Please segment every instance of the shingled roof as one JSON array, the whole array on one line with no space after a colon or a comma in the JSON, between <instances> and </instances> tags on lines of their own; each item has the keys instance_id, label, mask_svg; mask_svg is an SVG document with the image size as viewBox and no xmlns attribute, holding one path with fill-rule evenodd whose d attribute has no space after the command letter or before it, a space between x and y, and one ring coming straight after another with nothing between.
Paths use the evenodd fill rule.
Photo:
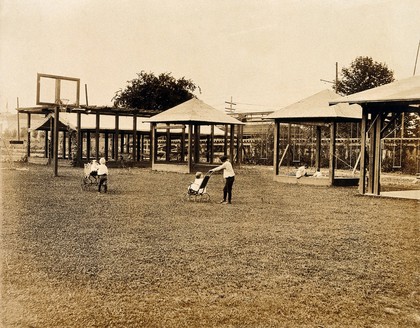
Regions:
<instances>
[{"instance_id":1,"label":"shingled roof","mask_svg":"<svg viewBox=\"0 0 420 328\"><path fill-rule=\"evenodd\" d=\"M206 104L202 101L195 98L189 100L152 117L144 120L144 122L161 123L191 124L239 124L237 125L245 124L238 120Z\"/></svg>"},{"instance_id":2,"label":"shingled roof","mask_svg":"<svg viewBox=\"0 0 420 328\"><path fill-rule=\"evenodd\" d=\"M268 119L277 119L289 122L321 122L344 121L356 121L361 120L362 114L360 105L350 105L346 103L330 106L329 102L340 97L340 96L331 90L326 89L313 95L288 106L282 108L265 117Z\"/></svg>"},{"instance_id":3,"label":"shingled roof","mask_svg":"<svg viewBox=\"0 0 420 328\"><path fill-rule=\"evenodd\" d=\"M358 104L363 103L386 103L395 102L415 104L420 104L420 76L415 76L404 79L374 88L360 92L344 97L338 97L335 99L330 100L330 104L347 103L354 103Z\"/></svg>"}]
</instances>

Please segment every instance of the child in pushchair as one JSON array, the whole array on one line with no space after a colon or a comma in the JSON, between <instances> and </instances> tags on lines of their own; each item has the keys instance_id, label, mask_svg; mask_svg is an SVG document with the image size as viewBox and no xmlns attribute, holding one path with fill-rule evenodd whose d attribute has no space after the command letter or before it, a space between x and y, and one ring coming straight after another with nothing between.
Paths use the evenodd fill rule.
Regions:
<instances>
[{"instance_id":1,"label":"child in pushchair","mask_svg":"<svg viewBox=\"0 0 420 328\"><path fill-rule=\"evenodd\" d=\"M84 175L82 181L82 189L85 189L93 185L97 186L99 181L98 176L98 169L99 165L97 161L98 160L91 160L93 161L85 164L84 165Z\"/></svg>"},{"instance_id":2,"label":"child in pushchair","mask_svg":"<svg viewBox=\"0 0 420 328\"><path fill-rule=\"evenodd\" d=\"M207 192L207 188L206 187L208 182L210 178L211 173L206 174L204 178L202 173L201 172L197 172L195 176L195 179L193 183L192 183L188 186L187 197L188 200L203 201L208 201L210 200L210 196Z\"/></svg>"}]
</instances>

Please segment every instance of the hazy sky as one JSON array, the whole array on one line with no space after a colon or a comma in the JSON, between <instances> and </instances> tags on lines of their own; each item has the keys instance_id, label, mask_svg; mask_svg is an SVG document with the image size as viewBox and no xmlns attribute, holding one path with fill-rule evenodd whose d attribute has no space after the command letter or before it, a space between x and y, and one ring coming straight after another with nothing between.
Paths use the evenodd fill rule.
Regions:
<instances>
[{"instance_id":1,"label":"hazy sky","mask_svg":"<svg viewBox=\"0 0 420 328\"><path fill-rule=\"evenodd\" d=\"M225 103L232 96L238 110L277 109L332 86L319 80L331 80L335 79L335 63L339 62L339 69L347 66L358 56L370 56L376 61L385 63L393 70L397 79L412 76L420 37L420 0L271 0L72 0L0 0L0 110L14 112L17 96L21 107L31 107L36 105L36 74L43 73L81 78L81 104L85 104L84 86L87 84L90 105L112 105L111 98L142 70L158 74L170 71L175 78L185 77L201 87L202 93L196 96L212 106L223 110Z\"/></svg>"}]
</instances>

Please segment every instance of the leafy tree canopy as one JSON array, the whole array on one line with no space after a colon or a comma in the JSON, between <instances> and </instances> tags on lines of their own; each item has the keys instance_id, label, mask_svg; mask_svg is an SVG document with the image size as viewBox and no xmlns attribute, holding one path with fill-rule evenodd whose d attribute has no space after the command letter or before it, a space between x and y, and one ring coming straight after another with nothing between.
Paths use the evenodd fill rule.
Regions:
<instances>
[{"instance_id":1,"label":"leafy tree canopy","mask_svg":"<svg viewBox=\"0 0 420 328\"><path fill-rule=\"evenodd\" d=\"M149 110L166 110L195 97L193 93L198 87L190 80L184 78L176 79L169 73L163 73L157 76L153 73L148 73L142 71L137 74L137 78L127 82L128 84L125 89L119 89L113 98L114 106L118 107L135 108Z\"/></svg>"},{"instance_id":2,"label":"leafy tree canopy","mask_svg":"<svg viewBox=\"0 0 420 328\"><path fill-rule=\"evenodd\" d=\"M341 72L341 79L335 82L333 87L337 93L344 95L348 95L383 85L394 81L393 71L388 68L386 64L377 62L370 57L365 57L359 56L352 62L348 68L343 68Z\"/></svg>"}]
</instances>

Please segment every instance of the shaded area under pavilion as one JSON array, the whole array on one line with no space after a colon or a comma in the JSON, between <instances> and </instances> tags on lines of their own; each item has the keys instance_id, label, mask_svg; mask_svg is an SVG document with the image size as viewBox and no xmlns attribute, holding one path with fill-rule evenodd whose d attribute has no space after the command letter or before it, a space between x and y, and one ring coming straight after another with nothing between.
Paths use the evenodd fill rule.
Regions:
<instances>
[{"instance_id":1,"label":"shaded area under pavilion","mask_svg":"<svg viewBox=\"0 0 420 328\"><path fill-rule=\"evenodd\" d=\"M118 130L119 138L114 138L115 131L115 118L108 115L100 115L99 126L100 137L99 142L100 148L98 157L95 151L91 152L92 135L95 136L96 126L96 115L82 114L79 128L78 123L78 115L75 113L60 113L59 120L58 129L60 133L60 146L59 159L71 159L75 157L73 143L71 136L80 130L80 152L82 155L81 161L88 162L93 158L104 157L108 160L121 161L122 157L125 165L130 163L143 162L143 164L148 165L150 161L149 153L150 137L150 123L143 123L144 117L137 117L136 128L136 132L133 131L133 119L126 116L120 116L118 122ZM43 131L45 135L43 157L48 158L49 147L48 146L48 133L54 125L54 115L50 114L30 128L30 132L35 131ZM181 132L180 128L172 131L173 138L180 138ZM214 135L219 137L224 135L224 132L215 126ZM210 130L207 125L201 133L207 136L210 134ZM32 152L28 148L27 155L29 161L36 161L32 157ZM165 136L167 132L166 128L158 130L158 135ZM133 143L133 134L136 133L137 144ZM162 157L166 156L165 151L158 154ZM133 158L134 154L137 154L137 158ZM116 140L120 140L116 145Z\"/></svg>"},{"instance_id":2,"label":"shaded area under pavilion","mask_svg":"<svg viewBox=\"0 0 420 328\"><path fill-rule=\"evenodd\" d=\"M211 130L207 144L207 160L206 164L213 164L214 152L214 130L216 125L220 125L224 126L225 133L224 154L229 156L231 163L234 157L235 131L235 125L239 126L245 124L238 120L206 104L202 101L196 98L192 99L145 120L151 123L151 154L152 170L186 173L191 173L193 168L203 164L200 160L201 130L202 126L210 126ZM180 144L181 154L180 161L174 162L161 162L157 161L158 143L157 128L164 128L168 129L168 135L165 141L165 146L168 153L172 147L170 136L170 131L174 129L182 129ZM229 134L229 152L227 148L227 140Z\"/></svg>"},{"instance_id":3,"label":"shaded area under pavilion","mask_svg":"<svg viewBox=\"0 0 420 328\"><path fill-rule=\"evenodd\" d=\"M336 147L337 123L359 123L361 120L361 108L357 105L341 104L334 106L329 106L329 101L336 99L340 96L331 90L325 90L276 111L265 118L274 120L274 158L273 162L274 176L274 180L280 182L332 186L354 186L358 184L358 178L352 177L336 176ZM328 177L304 177L298 180L293 174L293 176L280 173L281 164L287 152L287 146L285 150L280 150L280 133L281 123L316 126L316 152L315 167L318 172L321 167L321 129L328 126L330 131L329 152L329 172Z\"/></svg>"},{"instance_id":4,"label":"shaded area under pavilion","mask_svg":"<svg viewBox=\"0 0 420 328\"><path fill-rule=\"evenodd\" d=\"M420 76L414 76L344 97L335 99L330 101L330 105L334 106L345 103L352 104L359 104L362 108L361 137L361 145L360 174L359 192L362 194L381 195L381 180L382 140L386 131L397 118L404 113L415 113L420 114ZM416 132L420 132L418 126ZM417 199L420 199L420 192Z\"/></svg>"},{"instance_id":5,"label":"shaded area under pavilion","mask_svg":"<svg viewBox=\"0 0 420 328\"><path fill-rule=\"evenodd\" d=\"M17 111L27 115L27 125L28 129L27 144L27 155L29 162L31 155L31 132L36 129L45 131L46 133L50 132L50 142L55 147L48 147L47 142L48 137L45 138L45 151L49 148L50 154L46 155L54 160L55 172L57 176L58 150L58 146L59 132L62 133L63 148L62 157L66 157L72 146L65 141L69 142L68 133L72 130L76 130L77 135L76 140L86 140L86 148L90 150L91 135L93 135L94 149L92 157L97 159L102 155L108 157L108 149L101 154L100 149L100 135L103 133L106 139L109 136L113 145L112 152L109 157L115 161L119 159L125 145L131 144L130 155L133 161L138 161L141 157L141 152L139 151L141 134L145 136L150 135L150 131L143 131L147 126L141 123L145 117L149 117L159 112L157 111L109 107L90 106L68 107L64 108L60 106L43 106L24 108L17 108ZM87 158L83 157L83 142L77 142L77 148L75 157L73 161L80 165L85 161L90 159L90 154L88 150ZM32 127L31 119L33 115L40 115L45 117L44 121ZM130 143L126 141L131 137ZM54 124L57 120L58 124Z\"/></svg>"}]
</instances>

